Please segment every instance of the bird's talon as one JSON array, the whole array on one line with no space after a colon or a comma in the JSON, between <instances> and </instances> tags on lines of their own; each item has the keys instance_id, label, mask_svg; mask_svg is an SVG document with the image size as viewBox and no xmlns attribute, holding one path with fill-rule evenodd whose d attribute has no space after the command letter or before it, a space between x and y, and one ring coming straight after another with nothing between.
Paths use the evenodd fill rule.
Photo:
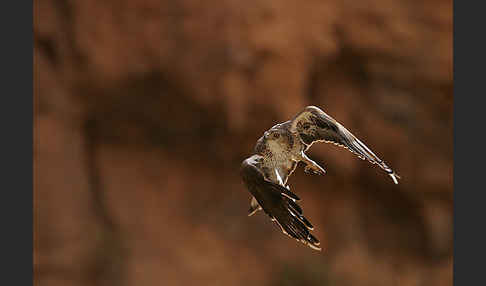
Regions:
<instances>
[{"instance_id":1,"label":"bird's talon","mask_svg":"<svg viewBox=\"0 0 486 286\"><path fill-rule=\"evenodd\" d=\"M304 170L307 174L316 174L317 171L316 170L311 168L308 168Z\"/></svg>"},{"instance_id":2,"label":"bird's talon","mask_svg":"<svg viewBox=\"0 0 486 286\"><path fill-rule=\"evenodd\" d=\"M320 169L307 166L304 168L304 172L307 173L312 174L323 175L327 172L323 169Z\"/></svg>"}]
</instances>

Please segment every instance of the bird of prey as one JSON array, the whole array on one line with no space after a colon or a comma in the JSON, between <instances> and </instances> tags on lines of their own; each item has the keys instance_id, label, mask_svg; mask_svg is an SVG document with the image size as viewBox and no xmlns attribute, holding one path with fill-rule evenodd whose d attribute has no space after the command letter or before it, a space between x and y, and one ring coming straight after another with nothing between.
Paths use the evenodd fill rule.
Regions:
<instances>
[{"instance_id":1,"label":"bird of prey","mask_svg":"<svg viewBox=\"0 0 486 286\"><path fill-rule=\"evenodd\" d=\"M243 180L252 197L248 217L262 209L280 229L283 233L295 239L316 250L321 250L319 240L309 232L314 229L312 225L303 215L302 209L297 203L299 197L291 191L286 182L297 166L299 161L305 164L304 172L323 175L327 172L315 162L306 156L305 152L316 142L332 143L347 149L362 159L378 165L382 169L391 177L396 185L400 177L365 145L350 132L333 118L317 107L313 106L308 106L291 120L276 125L271 128L257 141L253 155L242 162L240 171Z\"/></svg>"}]
</instances>

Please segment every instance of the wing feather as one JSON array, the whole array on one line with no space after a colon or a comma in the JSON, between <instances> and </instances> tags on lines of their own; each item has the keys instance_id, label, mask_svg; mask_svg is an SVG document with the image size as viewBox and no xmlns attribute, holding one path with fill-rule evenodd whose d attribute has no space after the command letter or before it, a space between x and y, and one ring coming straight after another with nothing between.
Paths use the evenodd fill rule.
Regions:
<instances>
[{"instance_id":1,"label":"wing feather","mask_svg":"<svg viewBox=\"0 0 486 286\"><path fill-rule=\"evenodd\" d=\"M388 174L393 180L395 184L398 184L399 177L387 164L371 151L368 147L337 121L317 107L313 106L308 106L292 120L291 131L298 134L303 142L310 147L313 143L318 142L330 143L347 149L356 155L361 159L366 160L372 164L376 164Z\"/></svg>"},{"instance_id":2,"label":"wing feather","mask_svg":"<svg viewBox=\"0 0 486 286\"><path fill-rule=\"evenodd\" d=\"M287 188L283 186L265 179L263 173L260 169L259 161L262 156L255 155L242 162L241 171L241 175L246 186L263 210L279 227L283 233L291 237L316 250L321 250L319 247L320 241L309 232L313 229L312 225L302 214L302 208L296 203L300 199Z\"/></svg>"}]
</instances>

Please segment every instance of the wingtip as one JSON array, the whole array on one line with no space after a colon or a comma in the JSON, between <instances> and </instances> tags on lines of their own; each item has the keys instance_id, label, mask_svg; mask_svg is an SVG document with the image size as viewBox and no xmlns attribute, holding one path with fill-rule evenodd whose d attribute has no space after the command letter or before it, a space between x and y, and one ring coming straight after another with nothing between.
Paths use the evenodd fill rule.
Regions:
<instances>
[{"instance_id":1,"label":"wingtip","mask_svg":"<svg viewBox=\"0 0 486 286\"><path fill-rule=\"evenodd\" d=\"M314 244L308 243L307 245L311 248L317 251L322 251L322 247L318 247L320 246Z\"/></svg>"},{"instance_id":2,"label":"wingtip","mask_svg":"<svg viewBox=\"0 0 486 286\"><path fill-rule=\"evenodd\" d=\"M322 251L322 248L318 246L321 244L319 240L311 234L309 233L307 237L307 239L301 241L305 244L311 248L318 251Z\"/></svg>"},{"instance_id":3,"label":"wingtip","mask_svg":"<svg viewBox=\"0 0 486 286\"><path fill-rule=\"evenodd\" d=\"M322 249L323 248L319 247L320 243L321 242L313 243L308 240L304 239L300 239L294 238L295 240L300 242L306 246L318 251L322 251Z\"/></svg>"},{"instance_id":4,"label":"wingtip","mask_svg":"<svg viewBox=\"0 0 486 286\"><path fill-rule=\"evenodd\" d=\"M398 184L398 179L401 179L401 177L395 173L392 173L388 175L391 177L395 184Z\"/></svg>"}]
</instances>

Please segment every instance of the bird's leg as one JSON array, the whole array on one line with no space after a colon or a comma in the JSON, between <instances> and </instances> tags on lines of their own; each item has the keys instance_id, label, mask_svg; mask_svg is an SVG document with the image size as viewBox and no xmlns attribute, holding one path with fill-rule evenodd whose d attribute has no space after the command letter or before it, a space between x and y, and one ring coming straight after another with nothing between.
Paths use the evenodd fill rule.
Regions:
<instances>
[{"instance_id":1,"label":"bird's leg","mask_svg":"<svg viewBox=\"0 0 486 286\"><path fill-rule=\"evenodd\" d=\"M301 155L301 159L306 165L304 169L305 172L308 173L312 173L322 175L323 175L327 172L324 169L306 155L306 154L302 152Z\"/></svg>"},{"instance_id":2,"label":"bird's leg","mask_svg":"<svg viewBox=\"0 0 486 286\"><path fill-rule=\"evenodd\" d=\"M250 207L248 211L248 216L251 216L257 212L257 211L262 210L262 208L259 204L255 198L255 197L252 196L252 198L250 202Z\"/></svg>"}]
</instances>

